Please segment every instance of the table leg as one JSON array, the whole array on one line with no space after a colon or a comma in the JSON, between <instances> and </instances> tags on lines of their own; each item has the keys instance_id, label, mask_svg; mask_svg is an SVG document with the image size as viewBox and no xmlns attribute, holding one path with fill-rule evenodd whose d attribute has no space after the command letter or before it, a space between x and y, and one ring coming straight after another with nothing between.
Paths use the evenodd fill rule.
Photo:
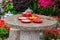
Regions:
<instances>
[{"instance_id":1,"label":"table leg","mask_svg":"<svg viewBox=\"0 0 60 40\"><path fill-rule=\"evenodd\" d=\"M8 40L20 40L20 35L19 37L20 33L20 30L19 29L15 29L11 28L10 31Z\"/></svg>"},{"instance_id":2,"label":"table leg","mask_svg":"<svg viewBox=\"0 0 60 40\"><path fill-rule=\"evenodd\" d=\"M20 31L20 40L40 40L40 32L38 31ZM42 39L41 38L41 40L42 40Z\"/></svg>"}]
</instances>

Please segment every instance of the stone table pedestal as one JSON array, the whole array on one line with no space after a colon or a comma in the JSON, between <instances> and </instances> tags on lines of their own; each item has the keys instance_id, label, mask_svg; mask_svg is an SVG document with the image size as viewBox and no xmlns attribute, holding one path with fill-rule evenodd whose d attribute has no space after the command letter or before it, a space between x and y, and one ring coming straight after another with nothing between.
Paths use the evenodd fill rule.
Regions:
<instances>
[{"instance_id":1,"label":"stone table pedestal","mask_svg":"<svg viewBox=\"0 0 60 40\"><path fill-rule=\"evenodd\" d=\"M20 15L16 15L10 16L5 18L5 23L10 26L11 26L11 28L8 40L42 40L42 36L41 38L42 32L41 31L45 29L51 28L55 28L57 24L57 21L55 20L51 17L40 15L39 16L43 19L43 23L21 23L18 19L17 17L21 15L19 14ZM53 20L52 21L52 19L53 19Z\"/></svg>"}]
</instances>

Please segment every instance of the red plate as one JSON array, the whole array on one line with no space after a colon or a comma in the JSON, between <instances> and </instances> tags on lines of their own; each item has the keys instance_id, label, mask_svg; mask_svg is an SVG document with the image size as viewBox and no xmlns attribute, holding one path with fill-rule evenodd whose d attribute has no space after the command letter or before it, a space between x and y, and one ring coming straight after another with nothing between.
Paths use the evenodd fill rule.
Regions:
<instances>
[{"instance_id":1,"label":"red plate","mask_svg":"<svg viewBox=\"0 0 60 40\"><path fill-rule=\"evenodd\" d=\"M32 21L27 19L25 20L21 20L21 22L26 23L30 23Z\"/></svg>"},{"instance_id":2,"label":"red plate","mask_svg":"<svg viewBox=\"0 0 60 40\"><path fill-rule=\"evenodd\" d=\"M18 17L19 21L20 20L28 19L28 17Z\"/></svg>"},{"instance_id":3,"label":"red plate","mask_svg":"<svg viewBox=\"0 0 60 40\"><path fill-rule=\"evenodd\" d=\"M34 23L42 23L44 21L41 19L36 19L32 20Z\"/></svg>"}]
</instances>

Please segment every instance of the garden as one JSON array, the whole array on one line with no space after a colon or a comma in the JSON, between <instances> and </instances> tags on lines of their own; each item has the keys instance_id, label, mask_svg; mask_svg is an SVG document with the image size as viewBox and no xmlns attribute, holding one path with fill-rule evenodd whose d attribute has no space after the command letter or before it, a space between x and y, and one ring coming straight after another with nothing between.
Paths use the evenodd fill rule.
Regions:
<instances>
[{"instance_id":1,"label":"garden","mask_svg":"<svg viewBox=\"0 0 60 40\"><path fill-rule=\"evenodd\" d=\"M12 27L10 25L14 23L15 26L18 25L19 23L18 21L22 22L20 24L21 24L21 26L23 25L23 26L26 26L21 28L19 27L15 27L18 28L19 30L21 29L22 30L24 29L24 30L28 30L30 32L29 30L35 30L35 29L38 30L41 27L37 28L35 26L39 25L39 26L42 26L42 24L44 24L45 21L44 20L47 20L46 22L49 22L48 24L51 24L52 25L53 24L53 20L54 22L57 21L56 23L56 27L53 27L51 26L52 28L47 28L47 29L42 30L43 28L41 29L42 30L42 33L43 35L42 36L43 36L43 39L42 40L60 40L60 0L0 0L0 40L5 40L6 39L9 38L10 31L11 29L10 28L14 28L14 27ZM35 28L32 27L32 28L29 29L29 27L28 26L32 26L35 25L34 27L35 27ZM15 18L17 18L18 20L17 22ZM27 40L27 39L21 39L21 40ZM20 40L16 38L15 40ZM32 40L36 40L36 39L34 39L32 38ZM8 22L10 18L10 22ZM10 23L10 24L6 24L6 23ZM40 16L43 15L44 17ZM12 40L12 39L9 39L9 40ZM19 16L17 17L17 15ZM44 17L46 17L45 19ZM13 20L14 18L15 20ZM28 33L26 33L28 35ZM51 20L51 21L48 21ZM49 17L47 18L47 17ZM6 21L6 20L8 20ZM54 21L54 20L56 20ZM24 24L24 23L26 23ZM35 24L36 23L36 25ZM47 24L45 23L47 25ZM32 24L34 24L32 25ZM26 29L25 28L26 27ZM39 30L39 31L41 31ZM36 37L36 38L38 38ZM37 40L39 40L37 39ZM15 16L14 15L15 15ZM14 21L14 22L13 21ZM16 21L16 22L15 21ZM11 23L10 22L11 22ZM27 23L27 24L26 24ZM20 25L19 26L20 26ZM26 25L27 25L27 26ZM49 26L49 25L48 25ZM20 28L20 29L19 28ZM35 31L34 31L35 32ZM31 33L32 34L32 33ZM34 34L33 34L34 35ZM22 35L23 36L23 35ZM14 39L13 40L14 40ZM29 40L29 39L28 40Z\"/></svg>"}]
</instances>

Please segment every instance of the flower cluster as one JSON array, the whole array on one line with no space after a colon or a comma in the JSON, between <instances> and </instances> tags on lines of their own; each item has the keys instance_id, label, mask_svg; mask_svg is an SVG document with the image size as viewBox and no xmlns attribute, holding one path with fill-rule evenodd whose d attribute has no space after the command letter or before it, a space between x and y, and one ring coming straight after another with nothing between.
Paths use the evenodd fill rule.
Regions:
<instances>
[{"instance_id":1,"label":"flower cluster","mask_svg":"<svg viewBox=\"0 0 60 40\"><path fill-rule=\"evenodd\" d=\"M60 0L57 0L58 3L60 3Z\"/></svg>"},{"instance_id":2,"label":"flower cluster","mask_svg":"<svg viewBox=\"0 0 60 40\"><path fill-rule=\"evenodd\" d=\"M0 40L3 40L8 37L10 29L10 27L6 25L5 26L4 20L0 20Z\"/></svg>"},{"instance_id":3,"label":"flower cluster","mask_svg":"<svg viewBox=\"0 0 60 40\"><path fill-rule=\"evenodd\" d=\"M43 40L52 40L52 39L56 40L60 38L59 35L60 37L60 28L53 28L55 29L52 28L44 30L44 37L45 39Z\"/></svg>"},{"instance_id":4,"label":"flower cluster","mask_svg":"<svg viewBox=\"0 0 60 40\"><path fill-rule=\"evenodd\" d=\"M55 11L54 12L55 8L54 10L55 1L49 0L38 0L38 6L39 10L38 8L40 14L41 13L43 15L47 15L48 16L52 15Z\"/></svg>"},{"instance_id":5,"label":"flower cluster","mask_svg":"<svg viewBox=\"0 0 60 40\"><path fill-rule=\"evenodd\" d=\"M46 7L50 5L54 5L54 2L51 0L38 0L38 7L42 6L40 7Z\"/></svg>"},{"instance_id":6,"label":"flower cluster","mask_svg":"<svg viewBox=\"0 0 60 40\"><path fill-rule=\"evenodd\" d=\"M58 16L53 16L53 18L58 20L59 22L60 20L60 16L56 17Z\"/></svg>"},{"instance_id":7,"label":"flower cluster","mask_svg":"<svg viewBox=\"0 0 60 40\"><path fill-rule=\"evenodd\" d=\"M3 7L3 13L5 13L9 11L12 13L14 12L13 4L9 1L11 0L6 0L5 2L4 0Z\"/></svg>"}]
</instances>

